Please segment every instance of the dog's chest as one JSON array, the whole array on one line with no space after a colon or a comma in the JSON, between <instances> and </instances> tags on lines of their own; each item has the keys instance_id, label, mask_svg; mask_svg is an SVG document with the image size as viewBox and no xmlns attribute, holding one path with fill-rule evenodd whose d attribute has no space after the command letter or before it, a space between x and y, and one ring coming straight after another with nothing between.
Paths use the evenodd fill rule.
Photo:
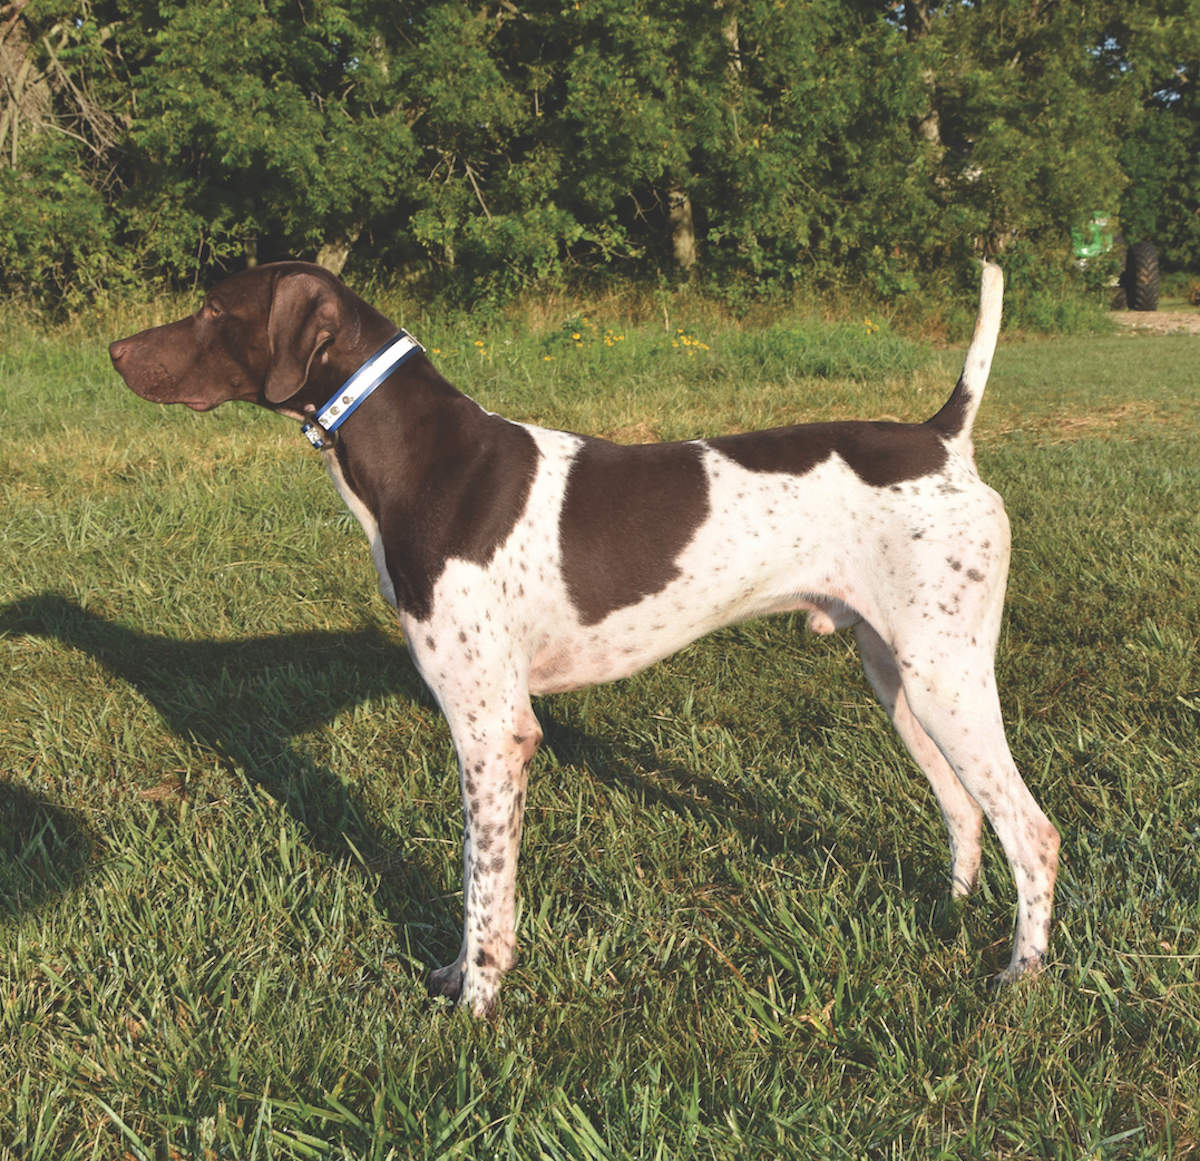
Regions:
<instances>
[{"instance_id":1,"label":"dog's chest","mask_svg":"<svg viewBox=\"0 0 1200 1161\"><path fill-rule=\"evenodd\" d=\"M325 451L323 455L327 469L344 503L360 524L369 542L373 562L379 575L379 585L381 594L394 609L397 604L394 585L388 571L383 543L378 523L367 506L349 485L342 471L334 451Z\"/></svg>"}]
</instances>

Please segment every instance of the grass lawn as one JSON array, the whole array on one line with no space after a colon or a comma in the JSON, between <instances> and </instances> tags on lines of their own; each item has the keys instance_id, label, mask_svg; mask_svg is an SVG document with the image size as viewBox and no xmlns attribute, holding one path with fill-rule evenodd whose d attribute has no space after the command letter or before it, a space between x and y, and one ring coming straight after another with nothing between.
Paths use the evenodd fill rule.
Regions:
<instances>
[{"instance_id":1,"label":"grass lawn","mask_svg":"<svg viewBox=\"0 0 1200 1161\"><path fill-rule=\"evenodd\" d=\"M869 694L848 636L806 638L796 617L729 628L624 683L536 702L547 742L532 771L519 887L522 964L507 978L498 1022L484 1025L426 1002L423 976L458 950L460 808L449 736L380 598L364 540L294 425L244 406L200 416L135 400L108 367L104 343L146 320L94 319L47 335L7 322L1 332L0 753L0 1158L70 1161L87 1158L1165 1158L1200 1154L1200 338L1099 336L1022 342L1003 336L975 437L981 472L1007 498L1015 550L998 671L1013 750L1033 791L1063 833L1063 857L1049 968L1037 982L994 993L986 983L1008 955L1015 894L1000 849L989 835L981 891L960 916L946 910L946 836L930 793ZM519 419L637 439L682 437L832 416L927 418L950 392L962 351L931 351L870 320L746 330L719 323L578 318L524 332L515 325L405 317L454 380L488 407Z\"/></svg>"}]
</instances>

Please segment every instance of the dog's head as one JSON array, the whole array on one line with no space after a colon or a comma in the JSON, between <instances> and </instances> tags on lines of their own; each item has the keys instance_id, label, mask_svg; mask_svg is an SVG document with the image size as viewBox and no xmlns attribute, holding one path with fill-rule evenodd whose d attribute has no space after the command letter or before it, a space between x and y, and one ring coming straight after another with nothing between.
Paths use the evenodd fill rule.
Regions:
<instances>
[{"instance_id":1,"label":"dog's head","mask_svg":"<svg viewBox=\"0 0 1200 1161\"><path fill-rule=\"evenodd\" d=\"M230 400L253 402L300 418L341 384L395 329L320 266L297 262L281 262L252 268L229 277L207 293L199 310L189 317L112 342L109 349L112 362L129 387L142 398L161 403L181 403L202 412Z\"/></svg>"}]
</instances>

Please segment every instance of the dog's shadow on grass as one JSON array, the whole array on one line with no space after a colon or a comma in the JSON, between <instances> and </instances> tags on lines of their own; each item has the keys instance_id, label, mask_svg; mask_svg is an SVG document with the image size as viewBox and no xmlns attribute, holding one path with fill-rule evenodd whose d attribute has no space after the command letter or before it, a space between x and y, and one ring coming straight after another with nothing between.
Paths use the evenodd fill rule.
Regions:
<instances>
[{"instance_id":1,"label":"dog's shadow on grass","mask_svg":"<svg viewBox=\"0 0 1200 1161\"><path fill-rule=\"evenodd\" d=\"M432 701L404 651L378 630L315 631L233 640L181 640L149 633L106 619L55 593L44 593L0 607L0 634L54 639L93 658L153 705L174 735L212 752L227 767L241 771L301 822L313 847L339 860L360 860L379 875L378 900L393 924L412 924L416 912L438 942L444 929L448 938L458 921L445 894L458 888L374 818L374 812L334 773L294 744L294 737L365 701L396 696L432 707ZM11 786L0 788L0 854L9 856L7 877L13 878L9 909L27 907L83 878L93 838L86 826L67 811ZM182 784L177 791L165 784L163 794L205 792Z\"/></svg>"},{"instance_id":2,"label":"dog's shadow on grass","mask_svg":"<svg viewBox=\"0 0 1200 1161\"><path fill-rule=\"evenodd\" d=\"M538 717L545 734L544 746L559 764L583 768L592 779L649 807L664 808L686 820L720 830L736 830L762 854L773 855L798 844L806 846L819 844L827 838L817 825L798 818L779 797L759 788L752 793L745 788L725 783L688 764L664 761L662 753L649 742L612 741L570 724L555 715L551 707L538 706ZM778 822L786 817L789 831L784 836Z\"/></svg>"},{"instance_id":3,"label":"dog's shadow on grass","mask_svg":"<svg viewBox=\"0 0 1200 1161\"><path fill-rule=\"evenodd\" d=\"M85 876L95 837L91 829L79 814L42 798L23 787L0 782L0 918L15 917L25 910L35 908L79 883Z\"/></svg>"},{"instance_id":4,"label":"dog's shadow on grass","mask_svg":"<svg viewBox=\"0 0 1200 1161\"><path fill-rule=\"evenodd\" d=\"M58 594L44 593L0 607L0 634L54 639L93 658L152 704L174 735L204 748L260 786L302 824L314 849L345 862L351 848L378 877L376 900L395 927L423 929L410 943L433 962L457 942L458 903L449 896L461 886L422 857L420 845L409 845L376 820L375 813L331 770L295 745L295 737L366 701L396 697L435 710L434 702L403 649L379 630L313 631L231 640L181 640L149 633L107 619ZM776 800L748 801L746 795L685 766L667 764L649 744L615 743L556 718L552 700L539 700L537 711L546 731L546 745L560 762L581 766L602 783L650 804L742 831L764 854L774 853L784 842L776 824L785 807ZM0 914L27 909L85 876L94 838L83 819L22 789L0 784L0 856L7 864L0 876ZM809 845L826 839L817 828L792 817L786 842Z\"/></svg>"}]
</instances>

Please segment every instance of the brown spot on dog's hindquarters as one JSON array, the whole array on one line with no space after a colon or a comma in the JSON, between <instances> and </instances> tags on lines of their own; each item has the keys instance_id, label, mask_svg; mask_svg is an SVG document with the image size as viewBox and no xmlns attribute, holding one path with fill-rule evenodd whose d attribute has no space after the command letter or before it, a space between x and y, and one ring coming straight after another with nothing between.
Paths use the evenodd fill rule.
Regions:
<instances>
[{"instance_id":1,"label":"brown spot on dog's hindquarters","mask_svg":"<svg viewBox=\"0 0 1200 1161\"><path fill-rule=\"evenodd\" d=\"M896 485L936 473L945 465L948 453L939 432L925 424L903 424L888 422L842 421L780 428L709 439L704 443L750 471L803 476L836 453L866 485L898 489Z\"/></svg>"}]
</instances>

